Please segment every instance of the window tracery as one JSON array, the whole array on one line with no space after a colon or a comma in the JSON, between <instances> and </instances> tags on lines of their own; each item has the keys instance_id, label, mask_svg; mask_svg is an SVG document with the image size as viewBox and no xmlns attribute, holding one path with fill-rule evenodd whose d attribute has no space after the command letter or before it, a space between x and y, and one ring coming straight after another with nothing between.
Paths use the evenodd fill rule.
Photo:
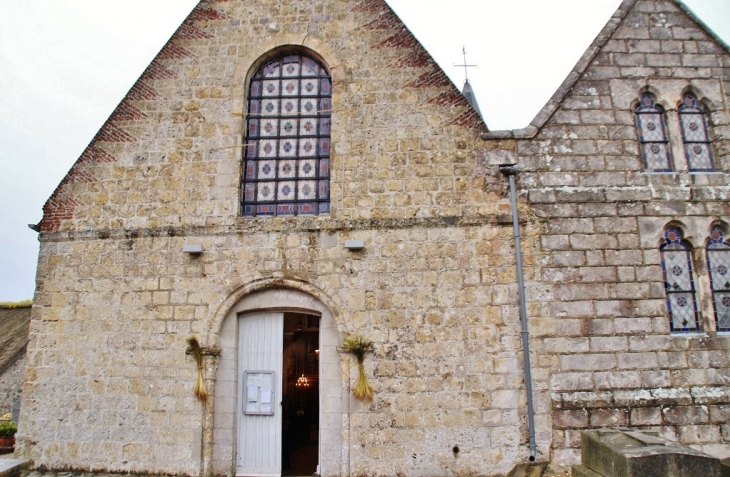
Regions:
<instances>
[{"instance_id":1,"label":"window tracery","mask_svg":"<svg viewBox=\"0 0 730 477\"><path fill-rule=\"evenodd\" d=\"M670 227L665 231L664 240L660 247L661 260L667 304L670 320L670 328L672 332L688 332L699 331L699 327L694 279L693 274L691 256L691 246L683 240L682 230L675 227Z\"/></svg>"},{"instance_id":2,"label":"window tracery","mask_svg":"<svg viewBox=\"0 0 730 477\"><path fill-rule=\"evenodd\" d=\"M662 172L667 172L672 171L665 120L664 109L660 106L656 104L656 98L650 93L642 93L640 104L635 108L636 122L645 168L647 171Z\"/></svg>"},{"instance_id":3,"label":"window tracery","mask_svg":"<svg viewBox=\"0 0 730 477\"><path fill-rule=\"evenodd\" d=\"M723 231L717 226L712 228L710 235L710 239L707 245L707 263L710 279L713 306L715 315L716 329L719 332L730 332L730 242L726 241Z\"/></svg>"},{"instance_id":4,"label":"window tracery","mask_svg":"<svg viewBox=\"0 0 730 477\"><path fill-rule=\"evenodd\" d=\"M696 96L691 93L686 93L683 97L682 104L678 109L680 126L689 171L714 171L713 158L705 111L698 103Z\"/></svg>"}]
</instances>

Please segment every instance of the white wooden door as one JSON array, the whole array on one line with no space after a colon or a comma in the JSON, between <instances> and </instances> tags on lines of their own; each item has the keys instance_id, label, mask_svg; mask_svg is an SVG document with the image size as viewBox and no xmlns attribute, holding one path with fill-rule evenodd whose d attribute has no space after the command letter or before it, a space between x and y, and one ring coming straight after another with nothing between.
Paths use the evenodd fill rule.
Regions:
<instances>
[{"instance_id":1,"label":"white wooden door","mask_svg":"<svg viewBox=\"0 0 730 477\"><path fill-rule=\"evenodd\" d=\"M242 316L239 320L239 339L238 434L237 475L246 476L281 476L282 409L283 313L266 312ZM267 397L267 388L272 384L271 395ZM262 414L251 414L253 409L258 409ZM271 415L263 414L268 411L267 404L270 404ZM273 371L273 376L267 375L266 371ZM253 393L258 401L253 403ZM245 383L247 371L249 382Z\"/></svg>"}]
</instances>

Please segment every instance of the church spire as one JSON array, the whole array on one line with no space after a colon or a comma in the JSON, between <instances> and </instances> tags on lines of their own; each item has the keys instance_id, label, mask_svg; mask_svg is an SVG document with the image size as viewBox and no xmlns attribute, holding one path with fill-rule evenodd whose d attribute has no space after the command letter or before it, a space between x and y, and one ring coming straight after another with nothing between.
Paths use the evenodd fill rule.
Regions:
<instances>
[{"instance_id":1,"label":"church spire","mask_svg":"<svg viewBox=\"0 0 730 477\"><path fill-rule=\"evenodd\" d=\"M469 103L479 115L481 117L483 117L477 102L477 100L471 85L468 79L466 79L463 88L462 93Z\"/></svg>"},{"instance_id":2,"label":"church spire","mask_svg":"<svg viewBox=\"0 0 730 477\"><path fill-rule=\"evenodd\" d=\"M479 115L479 116L483 118L482 114L478 105L477 100L471 85L468 78L468 67L477 67L477 65L473 65L467 64L466 59L466 54L465 47L463 47L463 51L464 63L461 65L453 65L456 67L464 67L465 75L465 80L463 88L462 93L469 103Z\"/></svg>"}]
</instances>

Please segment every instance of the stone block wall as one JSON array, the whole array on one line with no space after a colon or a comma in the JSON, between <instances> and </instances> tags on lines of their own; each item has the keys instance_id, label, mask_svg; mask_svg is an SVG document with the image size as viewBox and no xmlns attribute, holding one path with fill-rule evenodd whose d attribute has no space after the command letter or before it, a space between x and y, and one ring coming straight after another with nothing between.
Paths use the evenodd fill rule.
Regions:
<instances>
[{"instance_id":1,"label":"stone block wall","mask_svg":"<svg viewBox=\"0 0 730 477\"><path fill-rule=\"evenodd\" d=\"M442 220L419 220L407 226L366 228L378 222L321 222L316 231L291 219L273 219L266 224L276 230L248 228L182 236L92 237L71 241L58 237L43 242L39 269L44 279L42 291L37 292L28 354L31 365L26 380L19 448L38 463L53 468L73 465L82 468L196 474L201 464L201 441L209 430L217 438L210 444L225 454L228 442L216 426L231 416L229 409L206 422L201 405L194 399L195 364L185 353L185 337L194 333L208 346L232 346L223 340L220 314L229 309L228 300L242 290L272 287L297 288L318 298L336 315L338 333L357 331L375 342L375 353L365 362L376 395L372 403L351 402L349 412L341 415L347 431L347 464L353 474L376 472L380 474L438 472L503 474L525 457L524 399L511 225L501 226L493 216L480 223L446 225ZM230 388L230 362L220 357L220 382L209 383L213 394ZM549 400L538 406L541 436L548 434ZM184 244L191 241L203 244L204 253L197 259L181 252ZM537 250L537 228L525 223L525 246ZM349 237L365 240L363 252L350 252L342 246ZM357 373L355 366L339 378L341 389L348 389ZM549 455L548 440L541 441L540 455ZM526 252L529 275L536 256ZM225 468L225 460L215 457L216 464ZM278 231L283 223L289 225L286 233ZM452 450L455 445L461 449L457 458ZM69 281L70 269L78 273Z\"/></svg>"},{"instance_id":2,"label":"stone block wall","mask_svg":"<svg viewBox=\"0 0 730 477\"><path fill-rule=\"evenodd\" d=\"M721 457L730 457L730 440L726 430L727 415L722 411L727 404L730 369L730 335L716 332L705 249L712 224L727 226L730 216L730 116L727 109L730 55L674 2L639 0L622 4L627 13L608 26L594 44L597 55L575 67L579 78L564 90L565 98L543 117L544 122L532 140L517 140L512 151L524 172L518 178L522 196L529 202L541 226L539 267L528 289L536 315L550 322L554 334L534 337L537 367L547 371L552 402L553 464L558 467L579 462L579 430L607 426L630 426L658 430L662 435ZM679 226L693 247L692 258L701 324L701 333L670 333L659 248L666 226ZM634 110L642 91L650 90L665 109L674 173L646 173L640 151ZM677 110L685 91L695 92L708 111L716 171L709 173L688 173ZM490 134L494 144L500 134Z\"/></svg>"},{"instance_id":3,"label":"stone block wall","mask_svg":"<svg viewBox=\"0 0 730 477\"><path fill-rule=\"evenodd\" d=\"M269 289L295 289L317 300L333 315L337 335L355 331L375 341L375 353L365 362L376 396L371 404L342 400L340 465L353 475L502 475L527 458L524 388L513 239L507 183L498 172L498 163L519 162L518 179L536 408L538 457L562 468L579 460L579 429L625 424L649 429L722 457L730 452L727 423L730 336L714 330L703 246L711 224L727 224L730 168L729 54L671 0L626 0L560 90L524 131L487 133L472 109L382 0L265 3L209 0L199 5L141 77L46 204L18 443L19 452L45 467L197 475L225 472L233 445L229 427L234 370L228 313L251 293ZM329 67L333 80L331 215L251 218L238 215L247 78L271 49L300 45ZM658 246L665 226L679 225L692 245L703 332L694 335L669 332ZM647 87L666 109L674 173L646 174L642 164L632 108ZM675 108L687 89L696 93L709 112L717 172L701 174L687 172ZM197 370L184 348L189 334L228 353L205 364L210 388L217 401L206 411L192 395ZM356 369L342 356L336 377L344 390L355 380ZM343 248L345 239L363 239L366 248L358 253ZM203 244L200 257L182 253L184 244Z\"/></svg>"},{"instance_id":4,"label":"stone block wall","mask_svg":"<svg viewBox=\"0 0 730 477\"><path fill-rule=\"evenodd\" d=\"M25 356L20 356L17 360L4 371L0 376L0 414L4 414L13 411L20 401L22 384L26 361Z\"/></svg>"},{"instance_id":5,"label":"stone block wall","mask_svg":"<svg viewBox=\"0 0 730 477\"><path fill-rule=\"evenodd\" d=\"M610 427L629 427L633 429L658 432L667 438L699 449L712 455L721 456L727 455L727 438L730 397L730 388L723 386L674 387L630 388L620 389L616 385L610 389L591 391L578 391L553 394L553 424L556 438L552 444L557 448L581 448L580 430Z\"/></svg>"}]
</instances>

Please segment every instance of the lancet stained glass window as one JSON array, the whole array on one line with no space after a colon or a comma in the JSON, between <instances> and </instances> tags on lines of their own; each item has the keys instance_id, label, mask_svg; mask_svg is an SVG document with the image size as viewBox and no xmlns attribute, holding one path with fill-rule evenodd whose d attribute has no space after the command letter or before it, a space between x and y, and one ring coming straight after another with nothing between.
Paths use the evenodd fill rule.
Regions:
<instances>
[{"instance_id":1,"label":"lancet stained glass window","mask_svg":"<svg viewBox=\"0 0 730 477\"><path fill-rule=\"evenodd\" d=\"M719 227L713 227L710 234L710 240L707 246L707 260L710 277L717 332L730 332L730 242L727 242L722 231Z\"/></svg>"},{"instance_id":2,"label":"lancet stained glass window","mask_svg":"<svg viewBox=\"0 0 730 477\"><path fill-rule=\"evenodd\" d=\"M663 107L656 105L656 99L651 93L644 93L641 97L640 105L635 109L636 121L645 169L648 171L661 172L667 172L672 171Z\"/></svg>"},{"instance_id":3,"label":"lancet stained glass window","mask_svg":"<svg viewBox=\"0 0 730 477\"><path fill-rule=\"evenodd\" d=\"M699 327L691 258L691 248L682 238L682 233L680 229L672 227L667 229L664 235L664 241L660 248L666 298L670 319L670 328L672 332L686 332L699 331Z\"/></svg>"},{"instance_id":4,"label":"lancet stained glass window","mask_svg":"<svg viewBox=\"0 0 730 477\"><path fill-rule=\"evenodd\" d=\"M246 216L323 214L330 212L330 143L332 86L330 76L322 65L307 56L298 54L283 56L267 62L254 74L249 88L246 144L244 148L244 159L242 213Z\"/></svg>"},{"instance_id":5,"label":"lancet stained glass window","mask_svg":"<svg viewBox=\"0 0 730 477\"><path fill-rule=\"evenodd\" d=\"M702 107L697 104L697 99L692 93L688 93L683 96L683 101L678 111L679 112L680 124L685 151L685 154L688 164L689 171L714 171L713 159L705 112Z\"/></svg>"}]
</instances>

